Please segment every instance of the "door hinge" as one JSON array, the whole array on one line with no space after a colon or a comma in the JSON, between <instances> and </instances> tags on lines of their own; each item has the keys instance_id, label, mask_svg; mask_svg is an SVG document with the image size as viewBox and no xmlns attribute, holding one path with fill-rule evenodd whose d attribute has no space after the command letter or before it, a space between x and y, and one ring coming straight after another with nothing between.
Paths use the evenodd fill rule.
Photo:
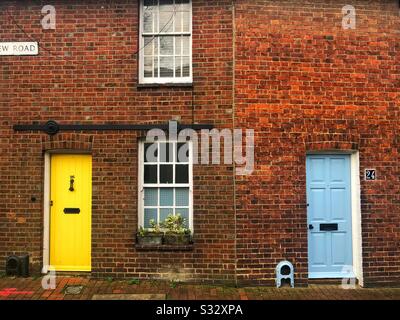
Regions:
<instances>
[{"instance_id":1,"label":"door hinge","mask_svg":"<svg viewBox=\"0 0 400 320\"><path fill-rule=\"evenodd\" d=\"M50 201L50 206L53 206L53 201Z\"/></svg>"}]
</instances>

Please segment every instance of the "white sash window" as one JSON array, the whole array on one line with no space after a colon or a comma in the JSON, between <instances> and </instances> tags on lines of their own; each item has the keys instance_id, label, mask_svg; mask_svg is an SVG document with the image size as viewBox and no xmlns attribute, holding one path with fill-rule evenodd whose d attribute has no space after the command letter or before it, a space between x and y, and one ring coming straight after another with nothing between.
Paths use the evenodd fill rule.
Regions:
<instances>
[{"instance_id":1,"label":"white sash window","mask_svg":"<svg viewBox=\"0 0 400 320\"><path fill-rule=\"evenodd\" d=\"M186 227L193 230L192 207L192 188L193 184L192 169L192 160L191 158L192 150L191 142L174 142L169 141L152 143L140 142L139 182L139 204L140 202L139 226L146 228L150 228L150 220L154 220L157 223L162 223L169 214L175 215L179 214L186 219Z\"/></svg>"},{"instance_id":2,"label":"white sash window","mask_svg":"<svg viewBox=\"0 0 400 320\"><path fill-rule=\"evenodd\" d=\"M191 0L141 0L140 29L140 83L144 84L155 83L192 83L192 5Z\"/></svg>"}]
</instances>

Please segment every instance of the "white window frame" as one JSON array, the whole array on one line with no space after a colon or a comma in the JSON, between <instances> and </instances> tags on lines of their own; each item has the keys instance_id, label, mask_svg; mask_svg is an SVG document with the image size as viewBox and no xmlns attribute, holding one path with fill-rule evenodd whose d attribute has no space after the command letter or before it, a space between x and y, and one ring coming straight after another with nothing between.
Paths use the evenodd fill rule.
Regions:
<instances>
[{"instance_id":1,"label":"white window frame","mask_svg":"<svg viewBox=\"0 0 400 320\"><path fill-rule=\"evenodd\" d=\"M144 4L144 0L140 0L140 6L139 33L140 31L139 38L139 84L177 84L181 83L186 84L191 84L193 81L193 64L192 53L193 31L193 26L192 22L193 18L193 9L192 0L190 0L190 7L191 11L190 18L190 32L177 32L161 33L157 34L156 38L163 35L168 36L186 35L190 36L189 55L189 65L190 77L162 77L164 78L159 77L145 78L144 75L144 35L146 35L143 30L143 20ZM153 34L146 34L150 36ZM175 58L174 61L175 66ZM160 50L160 48L157 49Z\"/></svg>"},{"instance_id":2,"label":"white window frame","mask_svg":"<svg viewBox=\"0 0 400 320\"><path fill-rule=\"evenodd\" d=\"M146 141L145 139L139 141L139 147L138 176L138 227L144 227L144 199L145 195L144 190L146 188L189 188L189 217L188 226L192 233L194 233L193 212L193 145L192 141L180 140L159 140L155 142L160 143L188 143L189 147L189 185L187 184L144 184L144 145L147 143L153 143L150 141ZM169 163L174 165L174 178L175 176L175 164L180 164L176 162L176 158L173 162ZM174 157L176 157L175 152L174 153ZM160 151L159 154L160 157ZM159 171L158 174L159 177Z\"/></svg>"}]
</instances>

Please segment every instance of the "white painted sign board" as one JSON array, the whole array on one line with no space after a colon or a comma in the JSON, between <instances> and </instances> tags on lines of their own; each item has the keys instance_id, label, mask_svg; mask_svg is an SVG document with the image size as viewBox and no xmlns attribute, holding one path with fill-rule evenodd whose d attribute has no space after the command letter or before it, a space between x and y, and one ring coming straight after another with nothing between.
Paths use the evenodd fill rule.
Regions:
<instances>
[{"instance_id":1,"label":"white painted sign board","mask_svg":"<svg viewBox=\"0 0 400 320\"><path fill-rule=\"evenodd\" d=\"M38 42L0 42L0 56L9 56L38 55L39 53L39 47Z\"/></svg>"}]
</instances>

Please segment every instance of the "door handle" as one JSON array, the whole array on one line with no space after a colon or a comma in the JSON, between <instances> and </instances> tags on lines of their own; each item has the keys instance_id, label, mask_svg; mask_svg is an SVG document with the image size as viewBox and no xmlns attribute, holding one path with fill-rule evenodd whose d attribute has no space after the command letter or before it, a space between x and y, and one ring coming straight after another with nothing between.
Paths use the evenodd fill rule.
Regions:
<instances>
[{"instance_id":1,"label":"door handle","mask_svg":"<svg viewBox=\"0 0 400 320\"><path fill-rule=\"evenodd\" d=\"M315 227L311 224L309 224L309 230L313 230L314 228Z\"/></svg>"},{"instance_id":2,"label":"door handle","mask_svg":"<svg viewBox=\"0 0 400 320\"><path fill-rule=\"evenodd\" d=\"M80 214L81 210L78 208L65 208L64 211L65 214Z\"/></svg>"}]
</instances>

